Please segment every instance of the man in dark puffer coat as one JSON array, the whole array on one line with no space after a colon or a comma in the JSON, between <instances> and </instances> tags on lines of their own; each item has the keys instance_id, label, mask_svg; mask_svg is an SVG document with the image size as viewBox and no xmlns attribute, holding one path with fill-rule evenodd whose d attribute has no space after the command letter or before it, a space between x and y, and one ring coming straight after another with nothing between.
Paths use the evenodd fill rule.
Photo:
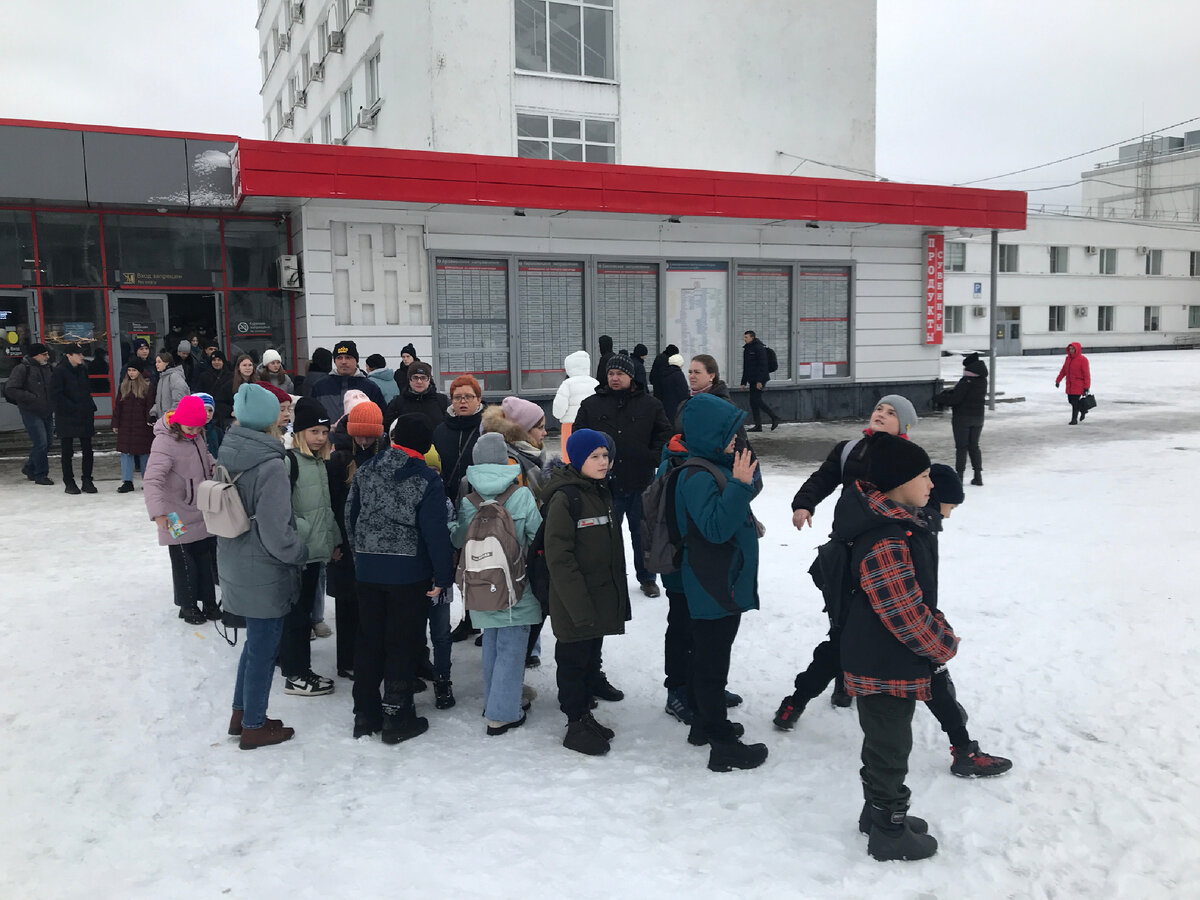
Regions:
<instances>
[{"instance_id":1,"label":"man in dark puffer coat","mask_svg":"<svg viewBox=\"0 0 1200 900\"><path fill-rule=\"evenodd\" d=\"M968 454L974 474L971 484L979 486L983 485L980 440L985 414L985 404L988 386L988 368L976 352L965 356L963 363L963 375L953 388L944 390L935 398L934 403L939 406L952 408L952 425L956 455L955 468L959 481L963 480Z\"/></svg>"},{"instance_id":2,"label":"man in dark puffer coat","mask_svg":"<svg viewBox=\"0 0 1200 900\"><path fill-rule=\"evenodd\" d=\"M408 383L387 406L384 412L384 425L385 433L390 430L391 424L402 415L413 414L422 416L429 424L431 431L444 421L450 401L446 396L438 392L432 378L432 369L428 363L417 361L408 366Z\"/></svg>"},{"instance_id":3,"label":"man in dark puffer coat","mask_svg":"<svg viewBox=\"0 0 1200 900\"><path fill-rule=\"evenodd\" d=\"M82 457L82 492L97 493L93 480L93 457L92 440L96 407L91 395L89 376L83 361L83 350L77 345L67 345L64 349L64 357L54 372L53 383L57 432L61 442L62 454L61 466L66 494L77 494L81 492L74 479L73 464L74 441L79 440Z\"/></svg>"}]
</instances>

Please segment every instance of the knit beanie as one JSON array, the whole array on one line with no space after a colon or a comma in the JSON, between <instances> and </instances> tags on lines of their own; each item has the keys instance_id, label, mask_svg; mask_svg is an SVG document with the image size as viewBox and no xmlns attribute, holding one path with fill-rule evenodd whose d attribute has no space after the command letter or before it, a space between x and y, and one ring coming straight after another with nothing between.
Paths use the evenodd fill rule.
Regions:
<instances>
[{"instance_id":1,"label":"knit beanie","mask_svg":"<svg viewBox=\"0 0 1200 900\"><path fill-rule=\"evenodd\" d=\"M930 477L933 483L930 500L935 503L945 503L958 505L964 502L965 496L962 483L954 469L944 464L938 464L930 465Z\"/></svg>"},{"instance_id":2,"label":"knit beanie","mask_svg":"<svg viewBox=\"0 0 1200 900\"><path fill-rule=\"evenodd\" d=\"M332 354L328 349L319 347L313 351L310 363L308 369L308 373L329 373L332 368Z\"/></svg>"},{"instance_id":3,"label":"knit beanie","mask_svg":"<svg viewBox=\"0 0 1200 900\"><path fill-rule=\"evenodd\" d=\"M606 371L616 369L626 374L632 379L635 374L635 368L633 362L627 355L621 354L615 354L607 360Z\"/></svg>"},{"instance_id":4,"label":"knit beanie","mask_svg":"<svg viewBox=\"0 0 1200 900\"><path fill-rule=\"evenodd\" d=\"M343 396L343 415L348 414L359 405L365 402L372 402L363 391L356 389L346 390Z\"/></svg>"},{"instance_id":5,"label":"knit beanie","mask_svg":"<svg viewBox=\"0 0 1200 900\"><path fill-rule=\"evenodd\" d=\"M409 413L401 416L394 421L391 427L390 436L393 444L422 454L427 453L432 445L432 430L427 419L423 416Z\"/></svg>"},{"instance_id":6,"label":"knit beanie","mask_svg":"<svg viewBox=\"0 0 1200 900\"><path fill-rule=\"evenodd\" d=\"M299 432L317 426L330 427L330 420L321 403L309 397L301 397L295 406L293 422L293 432Z\"/></svg>"},{"instance_id":7,"label":"knit beanie","mask_svg":"<svg viewBox=\"0 0 1200 900\"><path fill-rule=\"evenodd\" d=\"M453 397L460 387L468 387L475 393L476 397L482 397L482 389L478 381L471 375L465 374L459 376L452 381L450 388L450 396Z\"/></svg>"},{"instance_id":8,"label":"knit beanie","mask_svg":"<svg viewBox=\"0 0 1200 900\"><path fill-rule=\"evenodd\" d=\"M648 349L644 343L638 343L633 349L631 356L642 359L644 359L648 353Z\"/></svg>"},{"instance_id":9,"label":"knit beanie","mask_svg":"<svg viewBox=\"0 0 1200 900\"><path fill-rule=\"evenodd\" d=\"M268 349L262 354L261 365L264 367L273 362L282 362L280 354L275 349Z\"/></svg>"},{"instance_id":10,"label":"knit beanie","mask_svg":"<svg viewBox=\"0 0 1200 900\"><path fill-rule=\"evenodd\" d=\"M276 423L280 410L280 405L275 392L266 389L266 385L259 383L246 383L240 386L234 398L234 416L240 425L255 431L264 431Z\"/></svg>"},{"instance_id":11,"label":"knit beanie","mask_svg":"<svg viewBox=\"0 0 1200 900\"><path fill-rule=\"evenodd\" d=\"M966 356L963 361L964 376L986 377L988 373L987 365L980 358L978 353L973 353Z\"/></svg>"},{"instance_id":12,"label":"knit beanie","mask_svg":"<svg viewBox=\"0 0 1200 900\"><path fill-rule=\"evenodd\" d=\"M176 353L179 355L190 355L192 347L190 341L184 339L179 342Z\"/></svg>"},{"instance_id":13,"label":"knit beanie","mask_svg":"<svg viewBox=\"0 0 1200 900\"><path fill-rule=\"evenodd\" d=\"M133 341L132 350L135 354L140 347L144 346L148 349L150 349L150 344L145 338L138 338ZM33 345L38 346L44 347L44 345Z\"/></svg>"},{"instance_id":14,"label":"knit beanie","mask_svg":"<svg viewBox=\"0 0 1200 900\"><path fill-rule=\"evenodd\" d=\"M227 362L227 358L223 352L218 349L211 354L209 358L211 362L211 360L220 359L223 363Z\"/></svg>"},{"instance_id":15,"label":"knit beanie","mask_svg":"<svg viewBox=\"0 0 1200 900\"><path fill-rule=\"evenodd\" d=\"M419 360L414 346L411 342L403 346L401 351L401 355L407 353L414 357L414 360Z\"/></svg>"},{"instance_id":16,"label":"knit beanie","mask_svg":"<svg viewBox=\"0 0 1200 900\"><path fill-rule=\"evenodd\" d=\"M868 480L884 493L906 483L931 467L929 456L920 446L908 440L885 433L871 435L869 450L869 469Z\"/></svg>"},{"instance_id":17,"label":"knit beanie","mask_svg":"<svg viewBox=\"0 0 1200 900\"><path fill-rule=\"evenodd\" d=\"M502 401L501 408L506 418L514 422L527 432L536 426L545 418L545 414L540 406L527 400L513 396L509 396Z\"/></svg>"},{"instance_id":18,"label":"knit beanie","mask_svg":"<svg viewBox=\"0 0 1200 900\"><path fill-rule=\"evenodd\" d=\"M607 448L608 442L604 434L594 430L585 428L572 431L567 443L567 453L570 460L570 465L578 471L590 455L597 449L602 447Z\"/></svg>"},{"instance_id":19,"label":"knit beanie","mask_svg":"<svg viewBox=\"0 0 1200 900\"><path fill-rule=\"evenodd\" d=\"M170 419L170 423L191 427L197 427L204 426L207 421L207 412L201 399L194 395L188 395L181 399Z\"/></svg>"},{"instance_id":20,"label":"knit beanie","mask_svg":"<svg viewBox=\"0 0 1200 900\"><path fill-rule=\"evenodd\" d=\"M371 437L376 438L383 434L383 415L377 404L368 400L364 402L358 402L349 411L346 417L346 430L349 435L357 437ZM362 393L360 392L347 392L347 399L350 393Z\"/></svg>"},{"instance_id":21,"label":"knit beanie","mask_svg":"<svg viewBox=\"0 0 1200 900\"><path fill-rule=\"evenodd\" d=\"M488 464L499 464L506 465L509 460L507 448L503 438L499 433L490 432L480 436L475 443L472 453L472 462L477 465Z\"/></svg>"},{"instance_id":22,"label":"knit beanie","mask_svg":"<svg viewBox=\"0 0 1200 900\"><path fill-rule=\"evenodd\" d=\"M346 355L354 358L357 363L359 356L356 343L348 340L337 343L333 352L334 357Z\"/></svg>"},{"instance_id":23,"label":"knit beanie","mask_svg":"<svg viewBox=\"0 0 1200 900\"><path fill-rule=\"evenodd\" d=\"M377 353L375 353L368 356L366 360L366 366L373 370L385 368L387 364L385 357Z\"/></svg>"},{"instance_id":24,"label":"knit beanie","mask_svg":"<svg viewBox=\"0 0 1200 900\"><path fill-rule=\"evenodd\" d=\"M423 374L432 381L432 368L428 363L417 361L410 365L407 371L407 376L410 382L413 376L417 374Z\"/></svg>"},{"instance_id":25,"label":"knit beanie","mask_svg":"<svg viewBox=\"0 0 1200 900\"><path fill-rule=\"evenodd\" d=\"M281 406L285 403L292 403L292 396L286 391L281 388L266 381L261 382L256 382L259 386L273 394Z\"/></svg>"},{"instance_id":26,"label":"knit beanie","mask_svg":"<svg viewBox=\"0 0 1200 900\"><path fill-rule=\"evenodd\" d=\"M918 424L918 418L913 404L906 398L897 394L890 394L882 397L877 402L876 407L885 403L891 405L895 409L900 428L899 435L907 435L911 429Z\"/></svg>"},{"instance_id":27,"label":"knit beanie","mask_svg":"<svg viewBox=\"0 0 1200 900\"><path fill-rule=\"evenodd\" d=\"M211 394L204 392L197 392L192 395L200 399L206 410L211 411L215 411L215 404L214 399Z\"/></svg>"},{"instance_id":28,"label":"knit beanie","mask_svg":"<svg viewBox=\"0 0 1200 900\"><path fill-rule=\"evenodd\" d=\"M669 357L668 362L671 366L682 368L684 363L683 356L677 352Z\"/></svg>"}]
</instances>

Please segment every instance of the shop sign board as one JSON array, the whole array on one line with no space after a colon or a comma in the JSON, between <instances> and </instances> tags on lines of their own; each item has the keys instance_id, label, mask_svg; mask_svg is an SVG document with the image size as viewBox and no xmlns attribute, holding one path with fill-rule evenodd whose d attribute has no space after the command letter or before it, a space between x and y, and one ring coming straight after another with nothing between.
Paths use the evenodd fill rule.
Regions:
<instances>
[{"instance_id":1,"label":"shop sign board","mask_svg":"<svg viewBox=\"0 0 1200 900\"><path fill-rule=\"evenodd\" d=\"M944 327L944 235L940 233L934 234L925 234L926 270L925 337L924 344L929 345L939 345L943 343Z\"/></svg>"}]
</instances>

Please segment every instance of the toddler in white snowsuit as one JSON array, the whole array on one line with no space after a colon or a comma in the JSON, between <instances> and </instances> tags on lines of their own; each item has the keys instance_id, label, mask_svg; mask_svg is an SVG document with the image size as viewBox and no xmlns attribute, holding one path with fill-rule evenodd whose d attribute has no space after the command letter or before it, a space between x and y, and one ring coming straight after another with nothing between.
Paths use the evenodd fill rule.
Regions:
<instances>
[{"instance_id":1,"label":"toddler in white snowsuit","mask_svg":"<svg viewBox=\"0 0 1200 900\"><path fill-rule=\"evenodd\" d=\"M593 395L599 383L591 374L590 354L585 349L569 354L564 361L564 368L568 377L561 383L552 405L552 413L561 423L561 441L563 462L568 464L567 441L571 434L574 422L583 400Z\"/></svg>"}]
</instances>

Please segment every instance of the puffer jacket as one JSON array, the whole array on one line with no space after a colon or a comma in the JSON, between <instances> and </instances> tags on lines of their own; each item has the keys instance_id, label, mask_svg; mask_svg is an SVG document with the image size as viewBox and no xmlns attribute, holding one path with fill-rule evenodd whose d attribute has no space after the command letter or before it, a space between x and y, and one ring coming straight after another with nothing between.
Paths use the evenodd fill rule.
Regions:
<instances>
[{"instance_id":1,"label":"puffer jacket","mask_svg":"<svg viewBox=\"0 0 1200 900\"><path fill-rule=\"evenodd\" d=\"M52 382L54 399L56 432L60 438L75 438L92 435L95 431L94 424L96 405L92 398L89 376L85 365L73 366L65 357L55 369Z\"/></svg>"},{"instance_id":2,"label":"puffer jacket","mask_svg":"<svg viewBox=\"0 0 1200 900\"><path fill-rule=\"evenodd\" d=\"M153 428L154 437L143 477L144 498L150 519L175 512L187 531L179 539L172 538L167 530L158 528L158 543L165 546L175 543L189 543L209 537L202 515L196 505L196 493L199 483L210 478L213 470L213 461L205 444L203 433L192 438L176 436L170 429L165 419L160 419Z\"/></svg>"},{"instance_id":3,"label":"puffer jacket","mask_svg":"<svg viewBox=\"0 0 1200 900\"><path fill-rule=\"evenodd\" d=\"M330 489L325 460L293 450L289 454L295 461L297 476L291 497L297 532L308 551L307 563L324 563L331 559L334 548L341 543L340 532L333 513Z\"/></svg>"},{"instance_id":4,"label":"puffer jacket","mask_svg":"<svg viewBox=\"0 0 1200 900\"><path fill-rule=\"evenodd\" d=\"M431 384L426 390L418 393L408 387L398 393L384 408L384 421L385 435L389 432L392 423L402 415L411 414L420 415L426 419L431 429L436 429L446 418L449 400Z\"/></svg>"},{"instance_id":5,"label":"puffer jacket","mask_svg":"<svg viewBox=\"0 0 1200 900\"><path fill-rule=\"evenodd\" d=\"M177 364L167 368L160 373L156 391L156 399L150 414L157 419L163 419L176 408L180 400L190 392L186 377L183 368Z\"/></svg>"},{"instance_id":6,"label":"puffer jacket","mask_svg":"<svg viewBox=\"0 0 1200 900\"><path fill-rule=\"evenodd\" d=\"M43 364L27 356L12 372L4 388L4 397L27 413L44 417L49 416L54 412L53 383L53 368L49 363Z\"/></svg>"},{"instance_id":7,"label":"puffer jacket","mask_svg":"<svg viewBox=\"0 0 1200 900\"><path fill-rule=\"evenodd\" d=\"M218 537L218 567L220 571L223 607L233 613L252 618L276 618L286 615L298 598L302 568L308 559L308 551L297 532L292 512L288 470L281 442L270 435L235 424L227 432L220 449L219 462L237 479L236 486L248 515L253 516L250 530L234 538Z\"/></svg>"},{"instance_id":8,"label":"puffer jacket","mask_svg":"<svg viewBox=\"0 0 1200 900\"><path fill-rule=\"evenodd\" d=\"M543 511L546 521L544 534L545 556L550 578L549 605L553 632L559 641L575 642L624 632L624 624L631 616L622 535L613 512L611 494L605 482L586 478L572 466L563 466L555 471L545 489ZM568 495L558 487L573 485L581 494L581 518L577 521L571 518Z\"/></svg>"},{"instance_id":9,"label":"puffer jacket","mask_svg":"<svg viewBox=\"0 0 1200 900\"><path fill-rule=\"evenodd\" d=\"M586 399L594 394L599 382L590 374L591 370L590 356L587 351L582 350L569 354L564 361L564 367L567 377L559 386L552 405L552 413L561 423L570 424L574 423L581 404Z\"/></svg>"},{"instance_id":10,"label":"puffer jacket","mask_svg":"<svg viewBox=\"0 0 1200 900\"><path fill-rule=\"evenodd\" d=\"M964 374L953 388L944 390L934 398L934 405L951 407L953 420L970 424L982 424L985 418L985 411L988 383L988 372L986 364L975 355L964 361Z\"/></svg>"},{"instance_id":11,"label":"puffer jacket","mask_svg":"<svg viewBox=\"0 0 1200 900\"><path fill-rule=\"evenodd\" d=\"M339 375L335 372L319 377L312 385L309 396L321 403L331 422L336 422L345 414L344 397L348 390L360 390L382 410L387 406L377 383L363 375L356 374L345 376Z\"/></svg>"},{"instance_id":12,"label":"puffer jacket","mask_svg":"<svg viewBox=\"0 0 1200 900\"><path fill-rule=\"evenodd\" d=\"M684 541L681 575L690 613L693 619L716 619L758 608L758 535L749 504L755 494L752 486L732 478L732 457L724 451L736 434L747 413L718 398L699 394L685 405L683 421L689 458L701 458L719 467L727 482L720 493L711 473L694 467L683 470L676 481L676 522Z\"/></svg>"},{"instance_id":13,"label":"puffer jacket","mask_svg":"<svg viewBox=\"0 0 1200 900\"><path fill-rule=\"evenodd\" d=\"M260 366L257 371L259 380L270 383L275 386L280 388L290 395L295 395L294 384L289 374L281 368L277 374L270 373L265 366Z\"/></svg>"},{"instance_id":14,"label":"puffer jacket","mask_svg":"<svg viewBox=\"0 0 1200 900\"><path fill-rule=\"evenodd\" d=\"M641 491L649 484L660 461L662 448L674 432L659 400L647 394L639 384L633 382L628 390L613 391L605 383L597 387L593 396L583 402L575 421L575 428L590 428L607 434L614 439L616 450L612 473L613 490L620 492Z\"/></svg>"},{"instance_id":15,"label":"puffer jacket","mask_svg":"<svg viewBox=\"0 0 1200 900\"><path fill-rule=\"evenodd\" d=\"M471 624L479 629L538 624L542 621L541 607L527 582L520 600L509 609L502 611L471 611ZM519 488L503 503L513 520L516 534L523 551L527 551L543 521L532 492L525 488ZM493 500L515 481L518 471L516 467L503 464L481 464L468 467L466 476L471 488L485 500ZM450 525L452 545L460 550L466 540L468 528L478 510L465 497L459 502L456 519Z\"/></svg>"},{"instance_id":16,"label":"puffer jacket","mask_svg":"<svg viewBox=\"0 0 1200 900\"><path fill-rule=\"evenodd\" d=\"M390 403L400 392L393 370L386 368L376 369L368 373L367 377L375 382L383 395L385 403Z\"/></svg>"},{"instance_id":17,"label":"puffer jacket","mask_svg":"<svg viewBox=\"0 0 1200 900\"><path fill-rule=\"evenodd\" d=\"M1071 395L1078 395L1090 390L1090 365L1087 357L1082 354L1081 344L1076 341L1068 345L1068 349L1072 347L1076 350L1072 356L1069 352L1056 379L1055 386L1058 387L1060 382L1066 379L1066 394Z\"/></svg>"}]
</instances>

